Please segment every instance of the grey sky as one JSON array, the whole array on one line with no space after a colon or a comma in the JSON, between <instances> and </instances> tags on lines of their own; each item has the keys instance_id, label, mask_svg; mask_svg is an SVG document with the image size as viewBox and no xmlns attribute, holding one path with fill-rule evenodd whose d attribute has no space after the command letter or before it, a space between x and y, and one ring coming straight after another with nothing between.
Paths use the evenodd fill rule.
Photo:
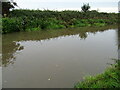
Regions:
<instances>
[{"instance_id":1,"label":"grey sky","mask_svg":"<svg viewBox=\"0 0 120 90\"><path fill-rule=\"evenodd\" d=\"M97 10L97 9L102 12L118 12L118 1L120 0L13 0L17 2L20 8L27 9L40 9L44 10L42 9L58 10L81 10L81 5L82 7L83 3L90 3L91 9L93 10Z\"/></svg>"}]
</instances>

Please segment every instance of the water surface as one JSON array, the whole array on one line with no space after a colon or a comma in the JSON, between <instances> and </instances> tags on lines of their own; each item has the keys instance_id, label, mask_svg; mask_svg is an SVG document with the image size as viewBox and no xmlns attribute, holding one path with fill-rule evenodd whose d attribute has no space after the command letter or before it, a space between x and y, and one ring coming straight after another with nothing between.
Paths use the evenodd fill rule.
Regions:
<instances>
[{"instance_id":1,"label":"water surface","mask_svg":"<svg viewBox=\"0 0 120 90\"><path fill-rule=\"evenodd\" d=\"M108 63L114 63L114 61L110 59L115 58L117 58L117 48L118 50L117 41L117 29L109 27L105 28L82 28L66 30L51 30L47 31L31 32L27 32L15 33L3 35L3 87L6 88L69 88L74 87L75 84L79 81L83 80L83 77L89 75L95 75L100 73L104 71L107 66L109 66Z\"/></svg>"}]
</instances>

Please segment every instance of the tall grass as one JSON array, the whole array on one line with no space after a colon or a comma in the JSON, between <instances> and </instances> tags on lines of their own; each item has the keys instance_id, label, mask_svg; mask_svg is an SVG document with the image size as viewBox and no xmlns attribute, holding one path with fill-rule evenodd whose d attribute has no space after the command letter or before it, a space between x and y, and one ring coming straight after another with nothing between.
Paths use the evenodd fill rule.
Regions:
<instances>
[{"instance_id":1,"label":"tall grass","mask_svg":"<svg viewBox=\"0 0 120 90\"><path fill-rule=\"evenodd\" d=\"M76 86L75 84L75 88L120 88L120 77L119 79L120 73L120 60L116 60L116 64L114 64L105 71L104 73L94 76L85 77L85 80L81 82L79 82Z\"/></svg>"}]
</instances>

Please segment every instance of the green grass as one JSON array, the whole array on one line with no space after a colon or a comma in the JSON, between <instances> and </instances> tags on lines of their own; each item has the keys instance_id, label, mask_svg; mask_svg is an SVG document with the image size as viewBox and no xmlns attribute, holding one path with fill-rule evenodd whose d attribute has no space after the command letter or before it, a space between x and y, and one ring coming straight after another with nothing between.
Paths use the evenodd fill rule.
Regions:
<instances>
[{"instance_id":1,"label":"green grass","mask_svg":"<svg viewBox=\"0 0 120 90\"><path fill-rule=\"evenodd\" d=\"M2 33L7 33L23 31L30 31L43 30L56 29L73 28L80 27L97 26L99 27L107 25L112 25L117 23L118 18L118 14L114 13L106 13L100 12L94 11L96 10L86 12L86 13L78 11L69 11L71 10L59 11L41 10L25 10L20 9L16 10L12 10L8 16L9 17L6 17L2 18Z\"/></svg>"},{"instance_id":2,"label":"green grass","mask_svg":"<svg viewBox=\"0 0 120 90\"><path fill-rule=\"evenodd\" d=\"M68 21L70 22L62 21L64 20L59 20L55 18L38 19L34 18L35 19L30 19L26 17L24 18L18 17L20 18L2 18L2 33L5 33L3 34L8 33L14 32L27 31L35 31L44 30L55 29L59 29L70 28L83 27L98 26L98 27L100 26L111 25L116 23L118 23L113 20L113 22L109 23L110 22L109 18L108 20L104 19L75 19L75 18Z\"/></svg>"},{"instance_id":3,"label":"green grass","mask_svg":"<svg viewBox=\"0 0 120 90\"><path fill-rule=\"evenodd\" d=\"M74 86L76 87L74 88L120 88L120 77L119 79L120 75L120 62L118 59L117 63L108 68L104 73L94 76L85 77L84 81L80 82Z\"/></svg>"}]
</instances>

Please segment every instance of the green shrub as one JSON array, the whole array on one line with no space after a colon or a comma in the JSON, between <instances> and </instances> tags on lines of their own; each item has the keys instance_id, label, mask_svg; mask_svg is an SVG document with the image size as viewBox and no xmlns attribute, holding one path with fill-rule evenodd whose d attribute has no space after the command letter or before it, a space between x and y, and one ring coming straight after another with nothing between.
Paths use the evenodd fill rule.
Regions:
<instances>
[{"instance_id":1,"label":"green shrub","mask_svg":"<svg viewBox=\"0 0 120 90\"><path fill-rule=\"evenodd\" d=\"M72 11L68 10L62 11L57 11L43 10L44 11L40 10L24 10L20 9L18 10L14 10L10 12L10 17L23 17L25 16L29 18L34 17L38 19L44 18L42 19L51 18L55 18L60 19L67 22L68 21L74 18L79 19L117 19L118 15L114 13L102 13L101 11L101 13L94 10L86 12L86 13L78 11Z\"/></svg>"},{"instance_id":2,"label":"green shrub","mask_svg":"<svg viewBox=\"0 0 120 90\"><path fill-rule=\"evenodd\" d=\"M2 29L2 33L5 33L16 32L20 31L22 26L21 23L22 22L18 19L14 18L3 18L2 21L2 27L3 25Z\"/></svg>"},{"instance_id":3,"label":"green shrub","mask_svg":"<svg viewBox=\"0 0 120 90\"><path fill-rule=\"evenodd\" d=\"M68 10L64 11L57 11L43 10L45 11L39 10L14 10L10 12L9 18L4 18L2 19L3 23L3 29L2 33L6 33L22 31L33 31L37 30L52 29L57 29L73 27L77 27L94 26L103 26L112 24L116 24L117 22L118 15L114 13L100 13L96 11L95 10L86 12L86 13L78 11L72 11Z\"/></svg>"}]
</instances>

